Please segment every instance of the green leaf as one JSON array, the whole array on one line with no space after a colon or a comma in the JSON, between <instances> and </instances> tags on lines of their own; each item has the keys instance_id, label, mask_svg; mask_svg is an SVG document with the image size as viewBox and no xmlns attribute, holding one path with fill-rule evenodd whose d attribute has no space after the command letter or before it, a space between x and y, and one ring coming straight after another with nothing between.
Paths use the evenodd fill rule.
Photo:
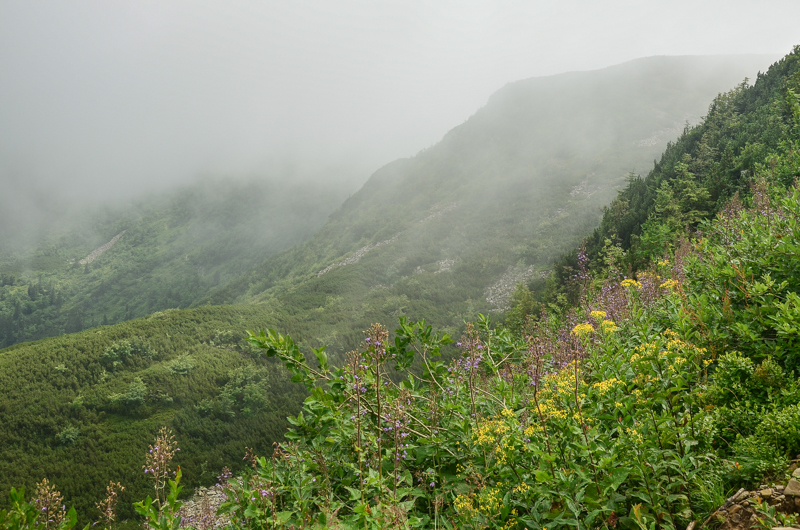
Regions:
<instances>
[{"instance_id":1,"label":"green leaf","mask_svg":"<svg viewBox=\"0 0 800 530\"><path fill-rule=\"evenodd\" d=\"M318 349L314 349L313 351L319 362L321 369L326 370L328 361L327 356L325 352L325 346Z\"/></svg>"},{"instance_id":2,"label":"green leaf","mask_svg":"<svg viewBox=\"0 0 800 530\"><path fill-rule=\"evenodd\" d=\"M357 500L361 499L361 491L358 489L353 488L346 486L345 487L350 493L350 499L348 500Z\"/></svg>"}]
</instances>

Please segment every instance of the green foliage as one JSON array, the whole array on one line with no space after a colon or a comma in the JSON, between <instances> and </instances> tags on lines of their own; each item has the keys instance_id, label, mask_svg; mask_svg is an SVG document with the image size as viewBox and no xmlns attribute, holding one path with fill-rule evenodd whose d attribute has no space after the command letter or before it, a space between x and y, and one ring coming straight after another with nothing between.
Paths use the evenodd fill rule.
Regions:
<instances>
[{"instance_id":1,"label":"green foliage","mask_svg":"<svg viewBox=\"0 0 800 530\"><path fill-rule=\"evenodd\" d=\"M124 340L115 343L108 347L103 353L100 361L108 368L114 370L123 365L133 365L145 363L153 357L153 353L145 341L133 340L133 341Z\"/></svg>"},{"instance_id":2,"label":"green foliage","mask_svg":"<svg viewBox=\"0 0 800 530\"><path fill-rule=\"evenodd\" d=\"M68 426L57 434L56 438L59 444L65 445L69 445L74 444L80 434L80 429L76 427L72 426Z\"/></svg>"},{"instance_id":3,"label":"green foliage","mask_svg":"<svg viewBox=\"0 0 800 530\"><path fill-rule=\"evenodd\" d=\"M0 481L1 491L20 486L31 492L44 475L56 482L70 505L75 505L81 527L99 516L94 504L104 496L109 479L126 486L119 499L120 520L135 518L131 502L145 498L148 487L140 459L154 432L162 425L170 425L182 441L182 452L175 458L184 470L182 483L190 488L212 484L224 465L239 471L245 445L262 452L283 438L288 416L296 414L306 392L290 382L290 376L278 363L255 354L244 341L244 330L275 317L264 305L236 308L223 306L164 312L143 319L17 346L0 351ZM203 413L202 403L229 403L231 413ZM241 390L237 373L246 375L255 386ZM0 500L0 508L10 508L7 498Z\"/></svg>"},{"instance_id":4,"label":"green foliage","mask_svg":"<svg viewBox=\"0 0 800 530\"><path fill-rule=\"evenodd\" d=\"M148 527L158 530L178 530L181 526L181 519L179 511L183 503L177 500L178 496L183 488L180 484L182 473L179 467L176 473L175 479L168 480L169 492L166 496L164 504L155 503L149 495L144 501L133 503L137 513L141 516L143 516Z\"/></svg>"},{"instance_id":5,"label":"green foliage","mask_svg":"<svg viewBox=\"0 0 800 530\"><path fill-rule=\"evenodd\" d=\"M77 522L76 510L72 508L67 510L60 492L46 478L36 485L36 490L31 501L25 501L24 488L17 489L11 488L9 509L0 511L0 528L11 530L65 530L75 527Z\"/></svg>"},{"instance_id":6,"label":"green foliage","mask_svg":"<svg viewBox=\"0 0 800 530\"><path fill-rule=\"evenodd\" d=\"M108 396L108 400L112 407L118 409L123 410L137 407L143 404L148 393L146 385L141 378L137 377L132 382L125 393L115 393Z\"/></svg>"},{"instance_id":7,"label":"green foliage","mask_svg":"<svg viewBox=\"0 0 800 530\"><path fill-rule=\"evenodd\" d=\"M704 414L692 390L702 384L705 352L668 331L652 333L657 314L643 312L632 292L626 311L630 316L621 327L600 315L590 334L542 321L532 342L526 342L505 331L492 330L485 319L476 330L470 326L460 344L462 357L446 364L435 355L449 339L433 334L427 325L402 322L392 342L384 329L373 325L358 352L353 352L343 368L312 367L289 338L270 330L250 338L269 355L278 356L312 392L299 415L291 420L290 443L283 444L270 459L254 458L255 472L229 484L225 512L245 527L258 528L273 522L301 525L332 517L346 526L423 527L460 524L470 527L570 527L578 522L594 528L613 515L630 515L631 522L656 519L665 527L680 527L696 513L711 509L689 492L719 478L709 438L698 432ZM423 374L389 375L389 369L402 369L414 354L423 356Z\"/></svg>"},{"instance_id":8,"label":"green foliage","mask_svg":"<svg viewBox=\"0 0 800 530\"><path fill-rule=\"evenodd\" d=\"M796 188L787 193L768 191L763 185L757 189L752 210L727 211L720 222L706 228L707 236L698 245L699 255L689 261L687 273L691 281L704 286L703 291L698 293L694 302L699 308L702 321L709 328L714 346L721 349L736 349L755 359L762 359L772 355L785 369L794 370L800 368L800 359L796 355L800 330L796 324L800 318L800 268L795 257L799 250L800 226L797 221L800 214L800 195ZM730 318L733 313L747 315L736 323Z\"/></svg>"},{"instance_id":9,"label":"green foliage","mask_svg":"<svg viewBox=\"0 0 800 530\"><path fill-rule=\"evenodd\" d=\"M757 522L757 528L761 528L767 530L771 530L777 527L794 527L798 522L798 518L796 514L789 514L778 512L775 506L770 506L765 500L755 507L759 515Z\"/></svg>"},{"instance_id":10,"label":"green foliage","mask_svg":"<svg viewBox=\"0 0 800 530\"><path fill-rule=\"evenodd\" d=\"M800 137L794 95L800 83L800 47L795 50L758 77L752 86L742 83L734 89L717 97L711 105L704 120L695 127L687 127L677 141L669 145L659 160L645 178L630 175L628 184L605 210L600 225L586 241L586 249L594 267L601 268L601 255L606 239L619 243L628 254L628 265L633 269L646 269L651 260L658 259L669 252L676 237L693 231L701 220L710 218L723 209L728 200L737 195L742 197L748 194L753 175L757 172L784 186L789 186L800 173L797 147ZM562 277L556 279L558 287L550 290L557 292L569 291L568 282Z\"/></svg>"},{"instance_id":11,"label":"green foliage","mask_svg":"<svg viewBox=\"0 0 800 530\"><path fill-rule=\"evenodd\" d=\"M510 329L517 332L521 331L527 322L529 318L538 316L542 309L541 305L536 299L534 294L525 283L520 283L512 294L510 308L505 317L505 325Z\"/></svg>"},{"instance_id":12,"label":"green foliage","mask_svg":"<svg viewBox=\"0 0 800 530\"><path fill-rule=\"evenodd\" d=\"M178 357L169 363L167 365L167 369L171 374L186 375L195 367L193 358L189 355L184 354Z\"/></svg>"},{"instance_id":13,"label":"green foliage","mask_svg":"<svg viewBox=\"0 0 800 530\"><path fill-rule=\"evenodd\" d=\"M283 363L311 392L286 438L269 459L252 457L254 470L229 483L223 510L238 528L260 528L275 525L341 525L345 527L598 528L612 520L627 528L684 528L690 521L705 520L732 488L782 477L789 459L800 447L800 381L780 355L768 356L740 340L741 351L724 351L717 332L702 316L726 311L728 328L752 320L751 307L708 297L709 287L731 276L719 264L738 244L748 248L764 234L735 226L735 219L766 218L775 213L756 206L703 227L705 233L736 233L737 237L680 248L637 280L608 280L582 293L583 305L571 313L548 316L531 326L527 340L482 320L459 341L461 357L447 363L435 357L448 338L433 334L428 325L402 322L392 338L380 325L370 328L358 351L352 352L340 368L329 368L322 349L305 356L291 339L272 330L250 335L252 342ZM786 254L779 244L764 247L757 259L769 265L779 256L795 264L800 253ZM787 211L800 204L800 193L782 193ZM422 356L422 372L408 372L414 355ZM782 317L785 327L799 324L800 318L789 312ZM779 232L784 226L773 218L770 226Z\"/></svg>"}]
</instances>

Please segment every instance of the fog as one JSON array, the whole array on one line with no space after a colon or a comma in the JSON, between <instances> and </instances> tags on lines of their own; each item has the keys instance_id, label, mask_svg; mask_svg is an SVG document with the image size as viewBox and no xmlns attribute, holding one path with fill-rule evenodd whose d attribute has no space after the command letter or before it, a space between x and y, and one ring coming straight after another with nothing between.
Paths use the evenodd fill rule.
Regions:
<instances>
[{"instance_id":1,"label":"fog","mask_svg":"<svg viewBox=\"0 0 800 530\"><path fill-rule=\"evenodd\" d=\"M104 200L151 192L207 174L339 179L354 189L379 166L429 146L484 105L490 95L510 81L568 71L600 68L643 56L754 53L784 54L800 41L800 2L793 0L747 2L680 0L640 2L630 1L385 1L348 0L333 2L68 1L64 2L0 2L0 191L5 205L29 212L52 209L53 201Z\"/></svg>"}]
</instances>

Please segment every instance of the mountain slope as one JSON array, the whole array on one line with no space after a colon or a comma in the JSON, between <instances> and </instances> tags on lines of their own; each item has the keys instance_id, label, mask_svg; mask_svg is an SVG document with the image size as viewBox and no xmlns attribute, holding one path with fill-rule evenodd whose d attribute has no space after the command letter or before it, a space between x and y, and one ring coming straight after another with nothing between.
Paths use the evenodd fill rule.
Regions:
<instances>
[{"instance_id":1,"label":"mountain slope","mask_svg":"<svg viewBox=\"0 0 800 530\"><path fill-rule=\"evenodd\" d=\"M29 493L43 476L49 477L85 517L89 517L109 480L122 481L126 488L120 504L122 519L134 516L130 503L153 492L141 470L145 452L154 432L167 423L179 434L183 451L177 460L187 468L187 486L213 482L223 466L239 469L245 445L264 453L285 432L287 414L296 413L305 392L290 382L287 372L243 344L244 330L272 317L264 306L220 307L160 312L129 322L35 342L20 344L0 352L0 491L7 493L11 487L24 486ZM4 493L0 506L8 501Z\"/></svg>"},{"instance_id":2,"label":"mountain slope","mask_svg":"<svg viewBox=\"0 0 800 530\"><path fill-rule=\"evenodd\" d=\"M349 198L309 242L271 258L205 300L211 303L266 302L293 316L294 331L302 338L315 337L340 351L351 348L365 325L401 314L425 318L450 331L477 313L506 309L510 292L517 282L546 274L554 258L575 245L599 221L601 209L626 182L627 172L645 170L688 121L697 122L714 96L768 65L764 56L729 56L721 57L652 57L592 72L577 72L510 83L491 97L487 105L435 145L412 158L398 160L378 170L358 193Z\"/></svg>"},{"instance_id":3,"label":"mountain slope","mask_svg":"<svg viewBox=\"0 0 800 530\"><path fill-rule=\"evenodd\" d=\"M333 182L325 184L281 183L276 180L206 180L182 187L165 194L143 198L126 205L113 207L96 206L87 212L70 213L49 226L44 237L20 248L4 247L0 253L0 347L143 316L162 309L188 307L217 287L224 285L267 257L301 242L314 233L346 196L347 190Z\"/></svg>"}]
</instances>

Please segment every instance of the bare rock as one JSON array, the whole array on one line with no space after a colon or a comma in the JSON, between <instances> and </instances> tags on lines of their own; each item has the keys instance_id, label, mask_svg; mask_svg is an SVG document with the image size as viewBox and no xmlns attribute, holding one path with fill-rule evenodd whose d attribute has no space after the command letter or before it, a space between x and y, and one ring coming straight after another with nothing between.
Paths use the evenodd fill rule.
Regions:
<instances>
[{"instance_id":1,"label":"bare rock","mask_svg":"<svg viewBox=\"0 0 800 530\"><path fill-rule=\"evenodd\" d=\"M787 485L783 492L784 495L800 496L800 481L796 480L797 479L792 478Z\"/></svg>"}]
</instances>

